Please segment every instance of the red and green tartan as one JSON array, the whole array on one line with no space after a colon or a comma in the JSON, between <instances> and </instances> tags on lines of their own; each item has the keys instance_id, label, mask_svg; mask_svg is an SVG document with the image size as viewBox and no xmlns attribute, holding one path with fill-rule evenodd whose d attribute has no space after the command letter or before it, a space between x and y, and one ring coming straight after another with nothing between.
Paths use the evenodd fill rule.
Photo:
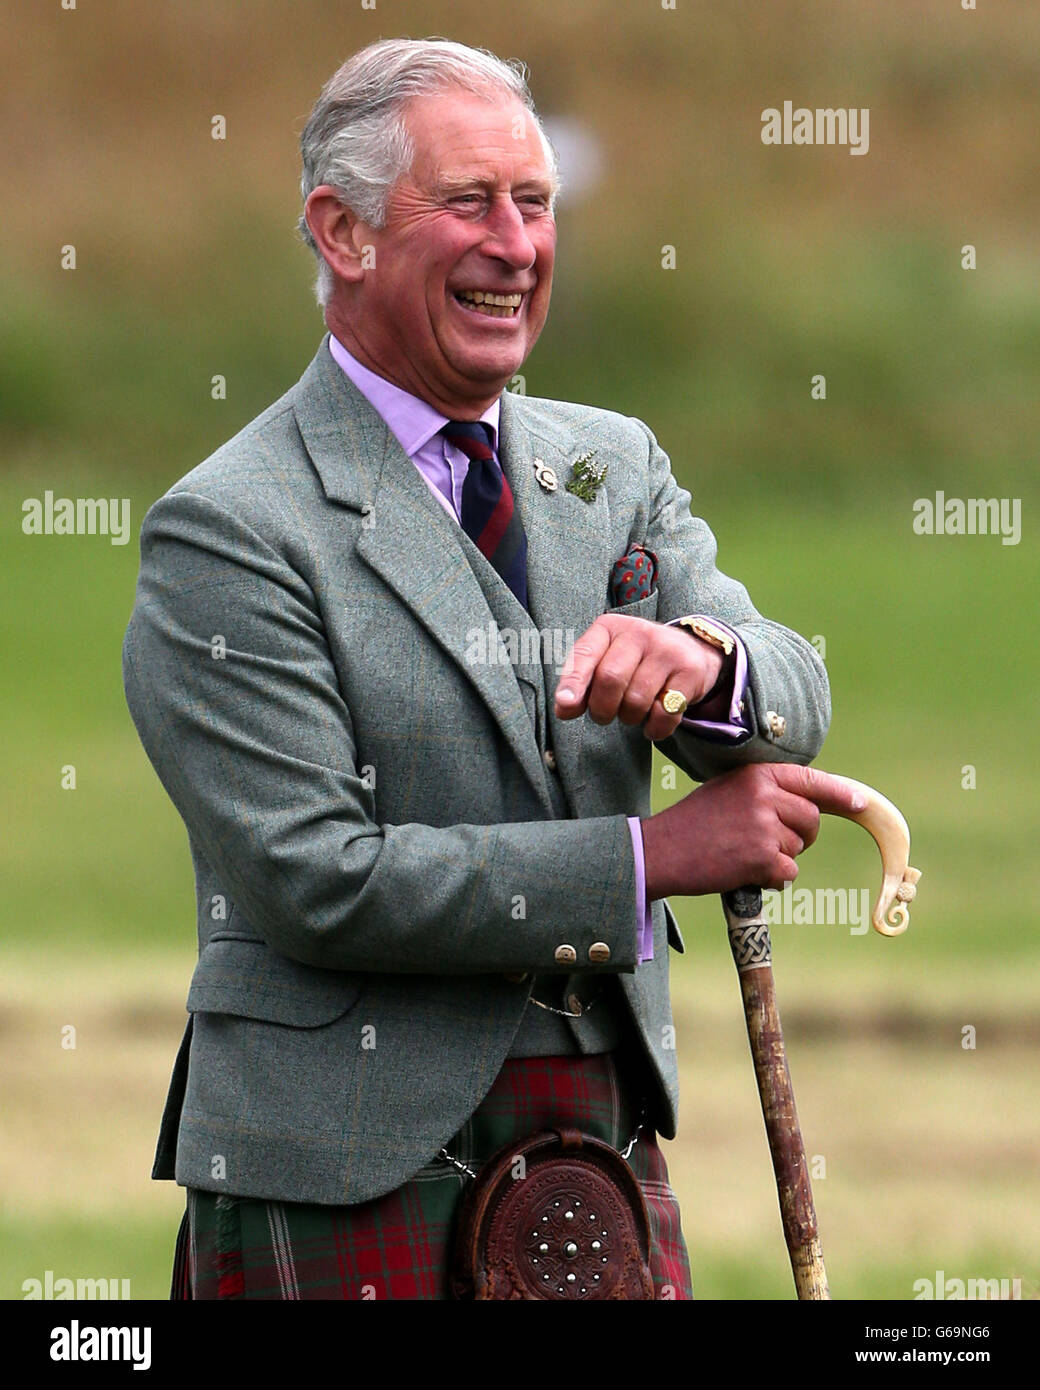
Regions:
<instances>
[{"instance_id":1,"label":"red and green tartan","mask_svg":"<svg viewBox=\"0 0 1040 1390\"><path fill-rule=\"evenodd\" d=\"M190 1188L177 1245L171 1293L172 1299L335 1300L436 1300L449 1298L448 1273L456 1217L467 1178L437 1157L398 1189L364 1204L334 1206L239 1198ZM500 1146L556 1124L573 1125L623 1151L639 1118L639 1094L625 1079L616 1053L508 1059L487 1096L446 1150L475 1171ZM657 1299L692 1300L692 1283L678 1205L654 1129L645 1124L627 1159L641 1185L650 1216L652 1275Z\"/></svg>"}]
</instances>

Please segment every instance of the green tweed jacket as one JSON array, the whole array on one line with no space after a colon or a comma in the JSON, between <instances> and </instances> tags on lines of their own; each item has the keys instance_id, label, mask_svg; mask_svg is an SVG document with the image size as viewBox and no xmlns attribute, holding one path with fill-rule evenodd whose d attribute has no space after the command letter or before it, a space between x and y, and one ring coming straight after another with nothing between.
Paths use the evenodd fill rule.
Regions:
<instances>
[{"instance_id":1,"label":"green tweed jacket","mask_svg":"<svg viewBox=\"0 0 1040 1390\"><path fill-rule=\"evenodd\" d=\"M611 564L637 542L658 556L657 589L615 611L663 622L693 611L714 615L737 629L748 650L755 737L737 748L710 743L683 728L659 747L698 781L748 761L811 761L830 721L826 671L808 642L757 613L743 586L717 571L715 542L646 425L602 408L503 394L499 449L528 538L529 614L504 589L518 636L512 660L488 660L489 605L473 565L484 559L439 504L386 425L330 357L327 337L297 385L150 507L142 526L140 579L123 649L125 696L147 754L186 825L196 876L199 958L187 999L189 1018L163 1117L152 1176L215 1192L323 1204L365 1202L401 1185L450 1140L487 1093L516 1035L534 972L616 973L660 1095L653 1123L666 1138L676 1134L678 1086L669 1001L667 945L682 946L665 902L653 903L654 960L638 965L635 864L626 816L650 814L651 746L638 727L555 718L540 656L554 632L572 641L608 608ZM575 460L590 451L607 474L592 503L563 488ZM559 818L546 779L558 777L573 816ZM783 712L787 729L778 742L764 725L765 710ZM548 492L535 479L537 461L556 471L561 486ZM576 948L577 965L556 964L560 943ZM591 943L608 943L609 961L589 961Z\"/></svg>"}]
</instances>

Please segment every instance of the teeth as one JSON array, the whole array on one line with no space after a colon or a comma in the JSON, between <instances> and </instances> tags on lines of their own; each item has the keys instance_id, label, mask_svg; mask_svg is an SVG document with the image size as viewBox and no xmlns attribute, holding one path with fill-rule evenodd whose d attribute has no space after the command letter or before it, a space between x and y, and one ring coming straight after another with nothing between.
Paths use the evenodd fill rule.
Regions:
<instances>
[{"instance_id":1,"label":"teeth","mask_svg":"<svg viewBox=\"0 0 1040 1390\"><path fill-rule=\"evenodd\" d=\"M514 310L520 307L523 296L519 293L504 295L477 290L464 290L456 292L457 297L473 303L477 305Z\"/></svg>"}]
</instances>

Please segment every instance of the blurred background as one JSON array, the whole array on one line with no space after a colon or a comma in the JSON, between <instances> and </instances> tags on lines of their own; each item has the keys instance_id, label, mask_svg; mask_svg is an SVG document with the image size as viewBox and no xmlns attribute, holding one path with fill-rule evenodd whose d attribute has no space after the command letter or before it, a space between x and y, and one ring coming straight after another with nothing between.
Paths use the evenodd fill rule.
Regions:
<instances>
[{"instance_id":1,"label":"blurred background","mask_svg":"<svg viewBox=\"0 0 1040 1390\"><path fill-rule=\"evenodd\" d=\"M634 413L650 425L719 541L719 567L745 582L758 609L815 640L829 667L835 718L819 765L878 786L906 814L922 879L909 933L893 941L826 923L774 926L775 975L834 1297L913 1299L919 1279L1019 1278L1023 1298L1040 1294L1037 936L1036 484L1040 310L1036 228L1040 219L1040 11L1012 3L753 3L717 5L624 0L344 4L255 0L26 5L0 4L9 54L0 114L0 412L5 754L2 763L0 1298L19 1299L28 1278L130 1278L133 1297L165 1299L183 1191L148 1175L196 953L193 880L185 832L141 749L124 703L119 656L138 569L137 532L147 505L299 378L325 331L312 294L312 258L298 241L298 136L322 83L348 54L377 37L442 35L521 58L564 161L556 289L548 326L525 368L527 392ZM679 1137L666 1148L700 1298L793 1297L739 997L718 899L675 899L688 950L672 964L683 1094ZM53 495L131 498L131 541L22 534L22 502ZM762 111L793 105L870 109L869 151L762 144ZM828 817L797 887L878 891L879 856L861 829ZM914 500L945 496L1020 499L1022 539L913 533ZM657 809L690 790L655 754Z\"/></svg>"}]
</instances>

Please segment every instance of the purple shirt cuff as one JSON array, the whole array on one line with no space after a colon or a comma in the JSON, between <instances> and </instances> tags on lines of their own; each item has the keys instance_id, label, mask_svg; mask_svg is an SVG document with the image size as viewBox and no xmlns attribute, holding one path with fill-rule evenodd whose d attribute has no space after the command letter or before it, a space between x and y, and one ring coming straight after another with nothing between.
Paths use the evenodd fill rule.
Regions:
<instances>
[{"instance_id":1,"label":"purple shirt cuff","mask_svg":"<svg viewBox=\"0 0 1040 1390\"><path fill-rule=\"evenodd\" d=\"M714 742L739 743L747 741L754 733L747 708L748 662L746 648L735 631L719 619L707 614L693 614L685 616L707 618L724 631L734 640L735 660L727 721L715 721L696 718L697 705L691 706L680 722L681 726ZM677 625L678 618L667 625Z\"/></svg>"},{"instance_id":2,"label":"purple shirt cuff","mask_svg":"<svg viewBox=\"0 0 1040 1390\"><path fill-rule=\"evenodd\" d=\"M636 903L638 922L638 964L653 959L653 929L650 905L646 897L644 851L640 818L635 816L627 818L632 840L635 863L636 891Z\"/></svg>"}]
</instances>

